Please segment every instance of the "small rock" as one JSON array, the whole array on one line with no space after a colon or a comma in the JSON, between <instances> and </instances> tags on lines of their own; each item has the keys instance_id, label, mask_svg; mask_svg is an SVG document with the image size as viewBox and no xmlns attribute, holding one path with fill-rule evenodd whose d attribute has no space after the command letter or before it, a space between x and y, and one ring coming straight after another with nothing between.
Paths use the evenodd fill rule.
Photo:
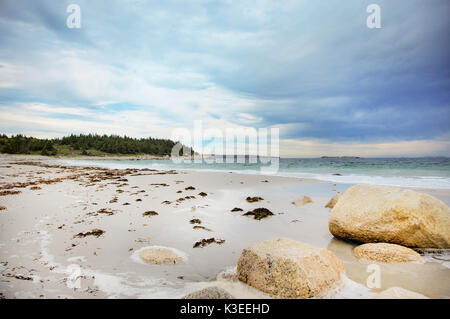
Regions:
<instances>
[{"instance_id":1,"label":"small rock","mask_svg":"<svg viewBox=\"0 0 450 319\"><path fill-rule=\"evenodd\" d=\"M168 248L156 247L145 249L139 252L139 257L144 261L151 264L161 265L162 264L178 264L183 262L183 258L175 253L174 251Z\"/></svg>"},{"instance_id":2,"label":"small rock","mask_svg":"<svg viewBox=\"0 0 450 319\"><path fill-rule=\"evenodd\" d=\"M213 286L215 287L209 287L189 294L181 298L184 299L235 299L235 297L233 296L225 290L219 287Z\"/></svg>"},{"instance_id":3,"label":"small rock","mask_svg":"<svg viewBox=\"0 0 450 319\"><path fill-rule=\"evenodd\" d=\"M303 206L305 205L313 202L311 198L308 196L303 196L293 201L292 204L298 207Z\"/></svg>"},{"instance_id":4,"label":"small rock","mask_svg":"<svg viewBox=\"0 0 450 319\"><path fill-rule=\"evenodd\" d=\"M359 259L364 259L388 263L395 262L402 262L421 261L422 259L421 255L409 248L394 244L382 243L370 243L358 246L354 248L354 252L355 256Z\"/></svg>"},{"instance_id":5,"label":"small rock","mask_svg":"<svg viewBox=\"0 0 450 319\"><path fill-rule=\"evenodd\" d=\"M336 194L329 200L325 206L325 208L334 208L334 207L338 201L339 199L342 195L341 193L338 193Z\"/></svg>"}]
</instances>

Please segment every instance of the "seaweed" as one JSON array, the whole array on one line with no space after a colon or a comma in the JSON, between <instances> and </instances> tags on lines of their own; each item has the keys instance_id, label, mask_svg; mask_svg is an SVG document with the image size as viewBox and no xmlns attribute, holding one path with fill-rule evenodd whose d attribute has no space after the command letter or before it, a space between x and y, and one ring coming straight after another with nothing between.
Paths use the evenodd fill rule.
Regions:
<instances>
[{"instance_id":1,"label":"seaweed","mask_svg":"<svg viewBox=\"0 0 450 319\"><path fill-rule=\"evenodd\" d=\"M196 199L196 197L194 196L185 196L184 198L182 197L176 200L178 202L180 202L191 199Z\"/></svg>"},{"instance_id":2,"label":"seaweed","mask_svg":"<svg viewBox=\"0 0 450 319\"><path fill-rule=\"evenodd\" d=\"M203 192L201 192L197 195L204 197L208 196L207 195L207 193Z\"/></svg>"},{"instance_id":3,"label":"seaweed","mask_svg":"<svg viewBox=\"0 0 450 319\"><path fill-rule=\"evenodd\" d=\"M103 208L97 211L98 215L99 214L114 215L114 212L112 210L105 208Z\"/></svg>"},{"instance_id":4,"label":"seaweed","mask_svg":"<svg viewBox=\"0 0 450 319\"><path fill-rule=\"evenodd\" d=\"M192 224L201 224L202 223L200 219L191 219L190 222Z\"/></svg>"},{"instance_id":5,"label":"seaweed","mask_svg":"<svg viewBox=\"0 0 450 319\"><path fill-rule=\"evenodd\" d=\"M260 201L265 200L261 197L247 197L246 200L247 202L251 203Z\"/></svg>"},{"instance_id":6,"label":"seaweed","mask_svg":"<svg viewBox=\"0 0 450 319\"><path fill-rule=\"evenodd\" d=\"M111 200L110 199L109 203L116 203L118 201L118 197L116 196Z\"/></svg>"},{"instance_id":7,"label":"seaweed","mask_svg":"<svg viewBox=\"0 0 450 319\"><path fill-rule=\"evenodd\" d=\"M208 231L212 231L212 230L203 226L195 225L197 226L193 226L193 229L202 229Z\"/></svg>"},{"instance_id":8,"label":"seaweed","mask_svg":"<svg viewBox=\"0 0 450 319\"><path fill-rule=\"evenodd\" d=\"M243 209L236 207L232 209L231 212L238 212L243 211Z\"/></svg>"},{"instance_id":9,"label":"seaweed","mask_svg":"<svg viewBox=\"0 0 450 319\"><path fill-rule=\"evenodd\" d=\"M2 191L0 192L0 196L13 195L15 195L21 193L21 191L15 190L5 190L7 191Z\"/></svg>"},{"instance_id":10,"label":"seaweed","mask_svg":"<svg viewBox=\"0 0 450 319\"><path fill-rule=\"evenodd\" d=\"M266 218L270 216L274 215L271 211L265 208L257 208L252 211L248 211L248 212L242 215L243 216L254 216L254 219L259 220Z\"/></svg>"},{"instance_id":11,"label":"seaweed","mask_svg":"<svg viewBox=\"0 0 450 319\"><path fill-rule=\"evenodd\" d=\"M3 276L17 279L22 280L30 281L34 279L33 278L29 276L26 276L18 274L14 274L6 273L8 274L3 274Z\"/></svg>"},{"instance_id":12,"label":"seaweed","mask_svg":"<svg viewBox=\"0 0 450 319\"><path fill-rule=\"evenodd\" d=\"M195 190L195 187L191 186L187 187L186 186L185 190Z\"/></svg>"},{"instance_id":13,"label":"seaweed","mask_svg":"<svg viewBox=\"0 0 450 319\"><path fill-rule=\"evenodd\" d=\"M207 239L203 239L199 241L196 242L193 246L193 248L204 247L210 244L215 243L220 245L224 243L225 241L226 240L211 238Z\"/></svg>"},{"instance_id":14,"label":"seaweed","mask_svg":"<svg viewBox=\"0 0 450 319\"><path fill-rule=\"evenodd\" d=\"M106 232L100 229L93 229L92 231L84 233L81 232L74 236L75 239L75 237L79 238L83 238L87 236L92 236L99 237L105 233Z\"/></svg>"},{"instance_id":15,"label":"seaweed","mask_svg":"<svg viewBox=\"0 0 450 319\"><path fill-rule=\"evenodd\" d=\"M143 213L142 216L150 216L148 217L159 215L156 211L147 211Z\"/></svg>"}]
</instances>

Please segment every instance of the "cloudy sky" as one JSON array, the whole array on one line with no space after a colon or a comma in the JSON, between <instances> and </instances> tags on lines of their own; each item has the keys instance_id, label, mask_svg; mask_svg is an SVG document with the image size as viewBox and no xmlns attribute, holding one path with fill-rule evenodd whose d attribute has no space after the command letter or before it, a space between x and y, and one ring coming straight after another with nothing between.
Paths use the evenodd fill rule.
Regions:
<instances>
[{"instance_id":1,"label":"cloudy sky","mask_svg":"<svg viewBox=\"0 0 450 319\"><path fill-rule=\"evenodd\" d=\"M107 1L61 0L0 0L0 132L10 134L20 133L41 137L61 136L71 133L106 133L141 137L150 135L170 138L174 128L193 128L194 120L202 120L204 128L212 127L222 129L229 127L280 128L280 155L302 157L328 155L395 156L450 155L450 0L407 0L385 1L378 0L216 1L177 1L111 0ZM375 2L381 6L381 29L368 29L366 6ZM67 5L77 3L81 9L81 29L69 29L66 25Z\"/></svg>"}]
</instances>

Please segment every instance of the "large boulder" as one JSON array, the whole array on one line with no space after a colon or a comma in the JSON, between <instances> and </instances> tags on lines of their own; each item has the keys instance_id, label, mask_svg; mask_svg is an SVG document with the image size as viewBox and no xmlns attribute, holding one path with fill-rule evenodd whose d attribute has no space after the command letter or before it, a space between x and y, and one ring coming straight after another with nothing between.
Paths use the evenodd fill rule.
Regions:
<instances>
[{"instance_id":1,"label":"large boulder","mask_svg":"<svg viewBox=\"0 0 450 319\"><path fill-rule=\"evenodd\" d=\"M281 238L262 242L254 244L243 250L237 264L237 271L238 279L247 284L266 293L287 298L307 298L315 296L322 292L340 280L342 271L344 270L342 262L329 250L322 248L317 248L313 246L290 239Z\"/></svg>"},{"instance_id":2,"label":"large boulder","mask_svg":"<svg viewBox=\"0 0 450 319\"><path fill-rule=\"evenodd\" d=\"M354 248L354 252L355 256L359 259L363 259L376 261L388 263L395 262L402 262L421 261L422 259L421 255L412 249L395 244L381 243L371 243L358 246Z\"/></svg>"},{"instance_id":3,"label":"large boulder","mask_svg":"<svg viewBox=\"0 0 450 319\"><path fill-rule=\"evenodd\" d=\"M329 230L335 237L354 240L366 243L379 242L396 243L404 246L417 247L450 248L450 208L441 201L429 195L411 190L380 186L366 185L356 185L349 188L340 198L330 213L329 224Z\"/></svg>"}]
</instances>

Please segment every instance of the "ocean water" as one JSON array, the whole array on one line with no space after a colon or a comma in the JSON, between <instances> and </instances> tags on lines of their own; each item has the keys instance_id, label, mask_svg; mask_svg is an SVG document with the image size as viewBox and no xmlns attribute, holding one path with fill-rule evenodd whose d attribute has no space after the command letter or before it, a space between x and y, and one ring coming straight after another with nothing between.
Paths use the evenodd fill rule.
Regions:
<instances>
[{"instance_id":1,"label":"ocean water","mask_svg":"<svg viewBox=\"0 0 450 319\"><path fill-rule=\"evenodd\" d=\"M301 158L281 158L273 175L298 178L308 178L337 183L345 183L349 184L362 183L391 186L440 189L450 189L450 158L441 157L433 158ZM65 164L77 165L98 166L110 168L141 168L164 169L222 171L246 174L263 174L260 168L271 164L250 163L248 158L239 157L232 163L218 163L216 159L210 163L203 162L199 163L190 162L175 163L171 160L101 160L95 161L63 160Z\"/></svg>"}]
</instances>

